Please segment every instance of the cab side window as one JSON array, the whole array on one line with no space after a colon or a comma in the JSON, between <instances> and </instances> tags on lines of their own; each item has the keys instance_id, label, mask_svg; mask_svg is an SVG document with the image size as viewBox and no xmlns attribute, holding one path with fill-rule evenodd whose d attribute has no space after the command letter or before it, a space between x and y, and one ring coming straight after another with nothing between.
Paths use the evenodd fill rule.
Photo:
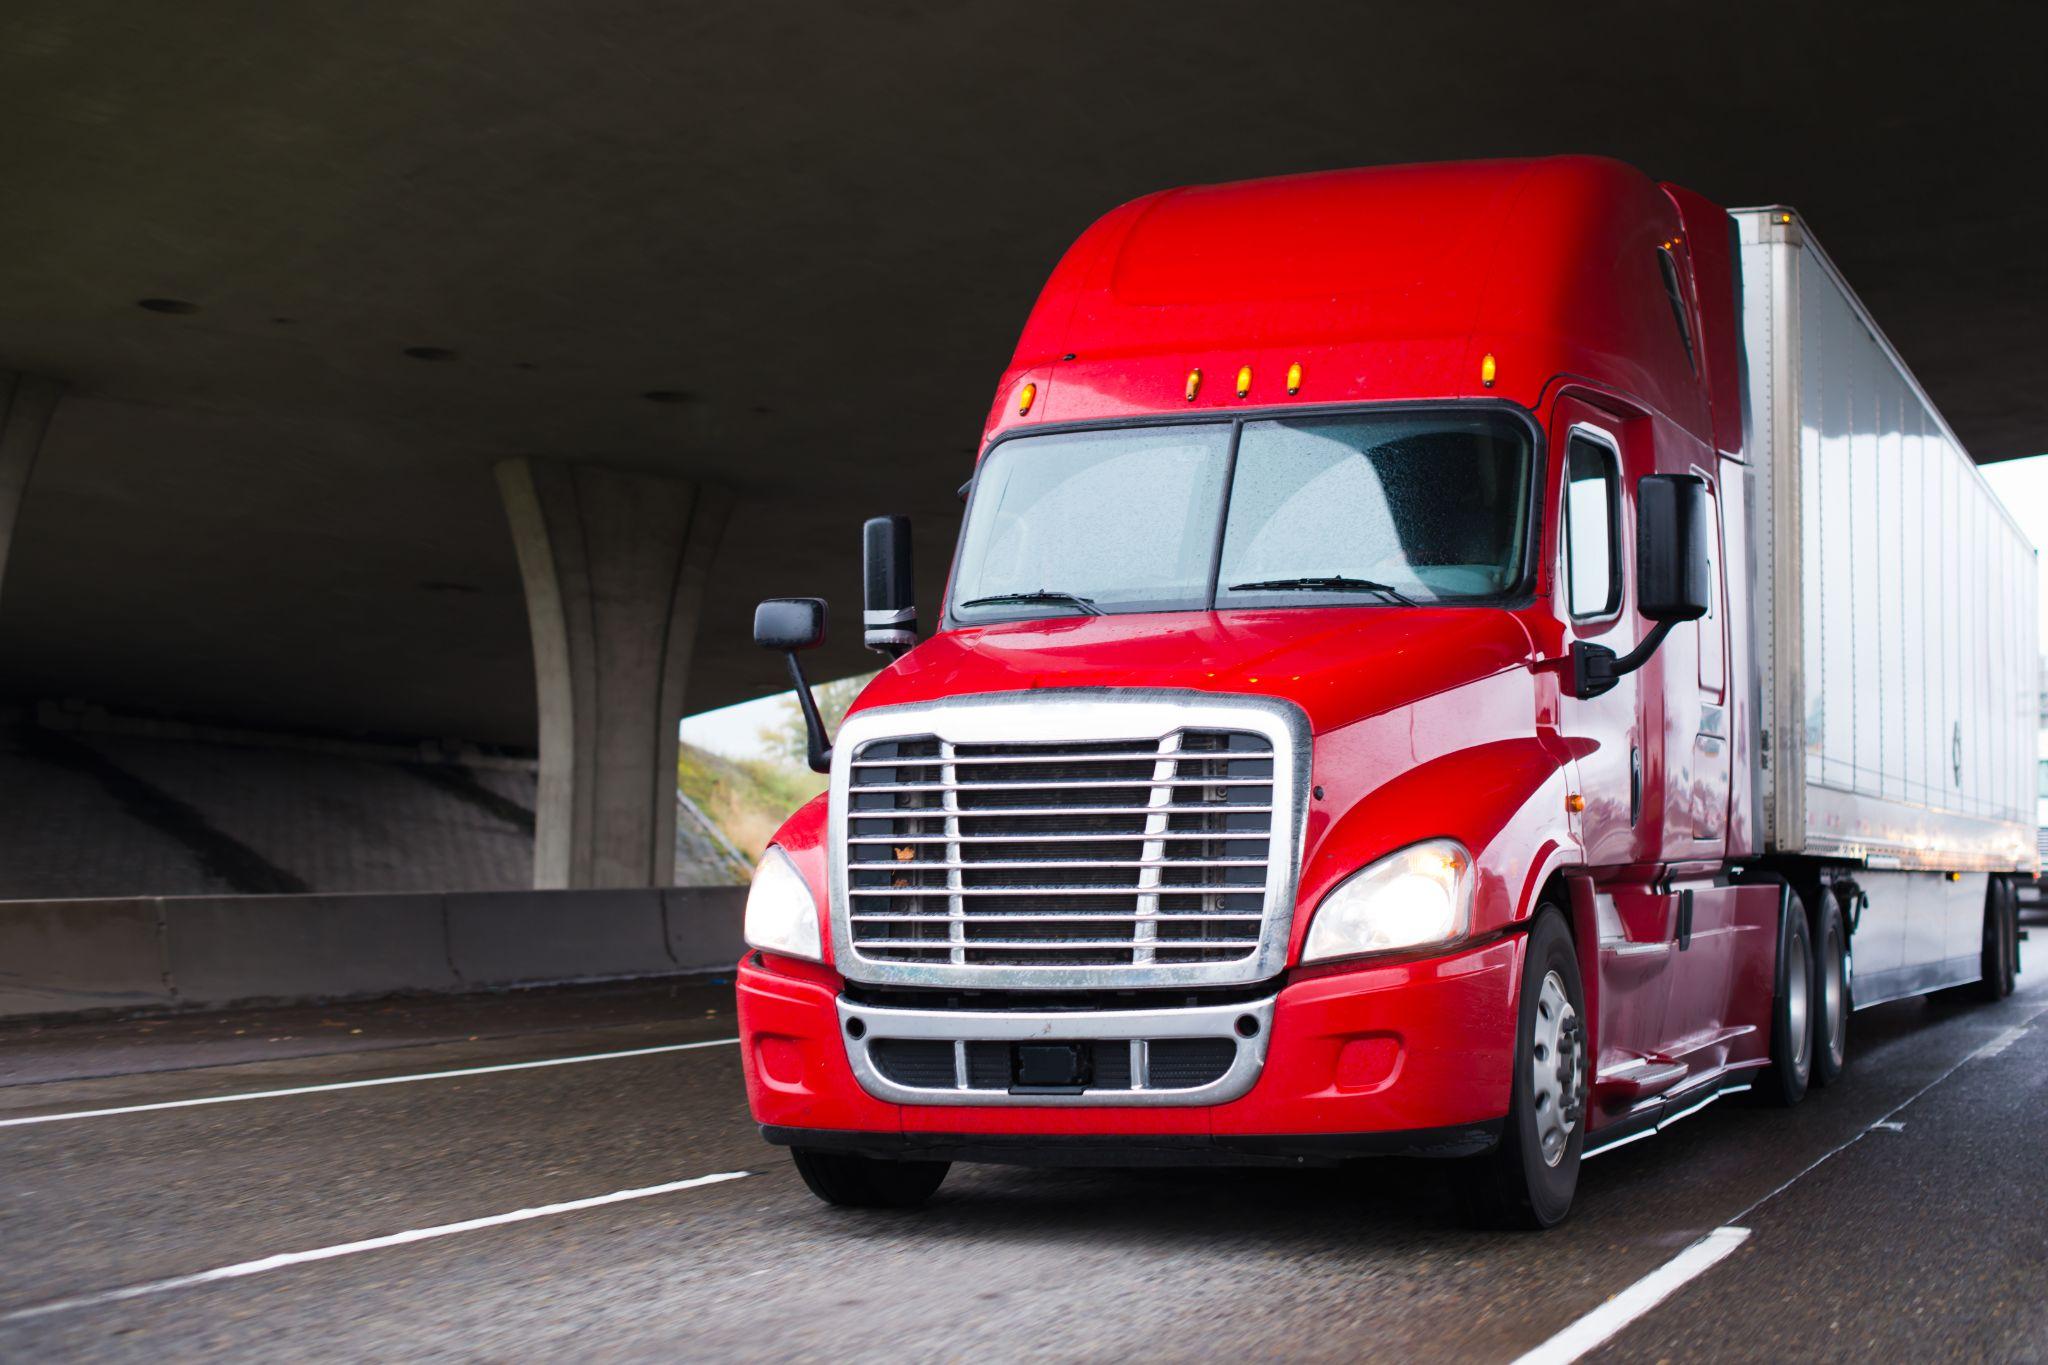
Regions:
<instances>
[{"instance_id":1,"label":"cab side window","mask_svg":"<svg viewBox=\"0 0 2048 1365\"><path fill-rule=\"evenodd\" d=\"M1573 434L1568 444L1564 512L1568 610L1577 619L1607 616L1619 608L1621 581L1619 545L1620 479L1614 450L1583 435Z\"/></svg>"}]
</instances>

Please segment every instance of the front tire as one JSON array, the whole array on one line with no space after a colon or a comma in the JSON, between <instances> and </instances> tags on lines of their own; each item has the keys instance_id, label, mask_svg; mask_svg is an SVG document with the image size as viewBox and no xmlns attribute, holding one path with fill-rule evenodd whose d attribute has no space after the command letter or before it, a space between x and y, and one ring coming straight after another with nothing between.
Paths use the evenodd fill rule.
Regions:
<instances>
[{"instance_id":1,"label":"front tire","mask_svg":"<svg viewBox=\"0 0 2048 1365\"><path fill-rule=\"evenodd\" d=\"M1574 1197L1583 1146L1588 1070L1584 999L1574 946L1560 910L1541 906L1529 933L1519 992L1518 1035L1514 1059L1510 1110L1499 1143L1493 1151L1467 1160L1459 1174L1460 1211L1473 1227L1541 1230L1558 1224L1568 1214Z\"/></svg>"},{"instance_id":2,"label":"front tire","mask_svg":"<svg viewBox=\"0 0 2048 1365\"><path fill-rule=\"evenodd\" d=\"M811 1192L825 1202L839 1207L908 1209L923 1205L937 1189L950 1169L949 1161L892 1160L794 1147L790 1152L796 1169Z\"/></svg>"}]
</instances>

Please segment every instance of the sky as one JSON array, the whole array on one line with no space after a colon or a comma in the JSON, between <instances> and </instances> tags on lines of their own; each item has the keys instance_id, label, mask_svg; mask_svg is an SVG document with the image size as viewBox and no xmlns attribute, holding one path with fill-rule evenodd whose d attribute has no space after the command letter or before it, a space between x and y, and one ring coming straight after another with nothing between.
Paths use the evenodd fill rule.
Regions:
<instances>
[{"instance_id":1,"label":"sky","mask_svg":"<svg viewBox=\"0 0 2048 1365\"><path fill-rule=\"evenodd\" d=\"M781 702L792 694L786 692L684 717L680 727L680 736L684 742L735 759L769 756L760 740L759 732L762 727L774 724L781 719Z\"/></svg>"},{"instance_id":2,"label":"sky","mask_svg":"<svg viewBox=\"0 0 2048 1365\"><path fill-rule=\"evenodd\" d=\"M759 730L780 720L782 700L790 694L784 693L686 717L680 727L684 741L732 758L767 756L759 739ZM2048 553L2048 455L1982 465L1982 472L2038 550ZM2041 642L2048 649L2048 593L2041 594Z\"/></svg>"},{"instance_id":3,"label":"sky","mask_svg":"<svg viewBox=\"0 0 2048 1365\"><path fill-rule=\"evenodd\" d=\"M2000 499L2012 513L2038 552L2048 555L2048 455L1981 465L1982 472ZM2041 595L2040 633L2038 637L2044 649L2048 651L2048 592Z\"/></svg>"}]
</instances>

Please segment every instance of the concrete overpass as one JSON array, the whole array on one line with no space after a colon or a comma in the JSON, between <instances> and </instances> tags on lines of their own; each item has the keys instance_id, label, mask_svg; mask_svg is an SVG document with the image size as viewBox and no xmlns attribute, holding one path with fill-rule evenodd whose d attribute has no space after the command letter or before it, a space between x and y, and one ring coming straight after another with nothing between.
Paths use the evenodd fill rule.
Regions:
<instances>
[{"instance_id":1,"label":"concrete overpass","mask_svg":"<svg viewBox=\"0 0 2048 1365\"><path fill-rule=\"evenodd\" d=\"M1156 187L1363 163L1571 150L1611 153L1728 203L1797 203L1980 460L2048 450L2039 319L2048 312L2048 182L2014 170L2036 158L2038 36L2011 9L1743 15L1640 5L1566 14L1506 2L1387 10L1359 6L833 5L682 7L648 3L364 3L315 11L219 1L167 8L19 0L0 22L0 367L11 374L0 473L0 689L18 718L99 714L295 736L302 743L371 742L541 764L528 802L540 885L627 886L667 882L675 717L780 688L779 664L746 641L750 605L766 593L824 592L841 610L825 674L864 667L851 624L858 519L886 510L915 516L927 601L935 597L988 392L1042 277L1066 242L1100 210ZM112 892L155 892L145 863L115 867L87 829L75 850ZM289 767L237 775L238 801L286 808L302 794ZM457 889L482 875L451 864L428 889Z\"/></svg>"}]
</instances>

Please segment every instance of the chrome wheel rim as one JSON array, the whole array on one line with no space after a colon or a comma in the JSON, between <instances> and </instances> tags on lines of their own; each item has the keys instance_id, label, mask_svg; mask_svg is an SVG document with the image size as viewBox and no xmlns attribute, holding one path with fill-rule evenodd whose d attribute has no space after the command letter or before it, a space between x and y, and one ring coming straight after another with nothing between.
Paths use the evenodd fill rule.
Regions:
<instances>
[{"instance_id":1,"label":"chrome wheel rim","mask_svg":"<svg viewBox=\"0 0 2048 1365\"><path fill-rule=\"evenodd\" d=\"M1828 1045L1831 1066L1839 1068L1844 1061L1846 1040L1846 988L1843 956L1837 943L1825 946L1821 975L1821 1008L1829 1026Z\"/></svg>"},{"instance_id":2,"label":"chrome wheel rim","mask_svg":"<svg viewBox=\"0 0 2048 1365\"><path fill-rule=\"evenodd\" d=\"M1791 1040L1790 1058L1795 1071L1804 1073L1809 1065L1812 1033L1809 1024L1811 985L1811 970L1807 944L1799 938L1792 937L1785 967L1786 1011L1785 1017Z\"/></svg>"},{"instance_id":3,"label":"chrome wheel rim","mask_svg":"<svg viewBox=\"0 0 2048 1365\"><path fill-rule=\"evenodd\" d=\"M1533 1033L1530 1092L1539 1149L1546 1166L1556 1167L1562 1159L1584 1111L1585 1065L1582 1023L1570 1000L1560 973L1548 971L1539 989Z\"/></svg>"}]
</instances>

